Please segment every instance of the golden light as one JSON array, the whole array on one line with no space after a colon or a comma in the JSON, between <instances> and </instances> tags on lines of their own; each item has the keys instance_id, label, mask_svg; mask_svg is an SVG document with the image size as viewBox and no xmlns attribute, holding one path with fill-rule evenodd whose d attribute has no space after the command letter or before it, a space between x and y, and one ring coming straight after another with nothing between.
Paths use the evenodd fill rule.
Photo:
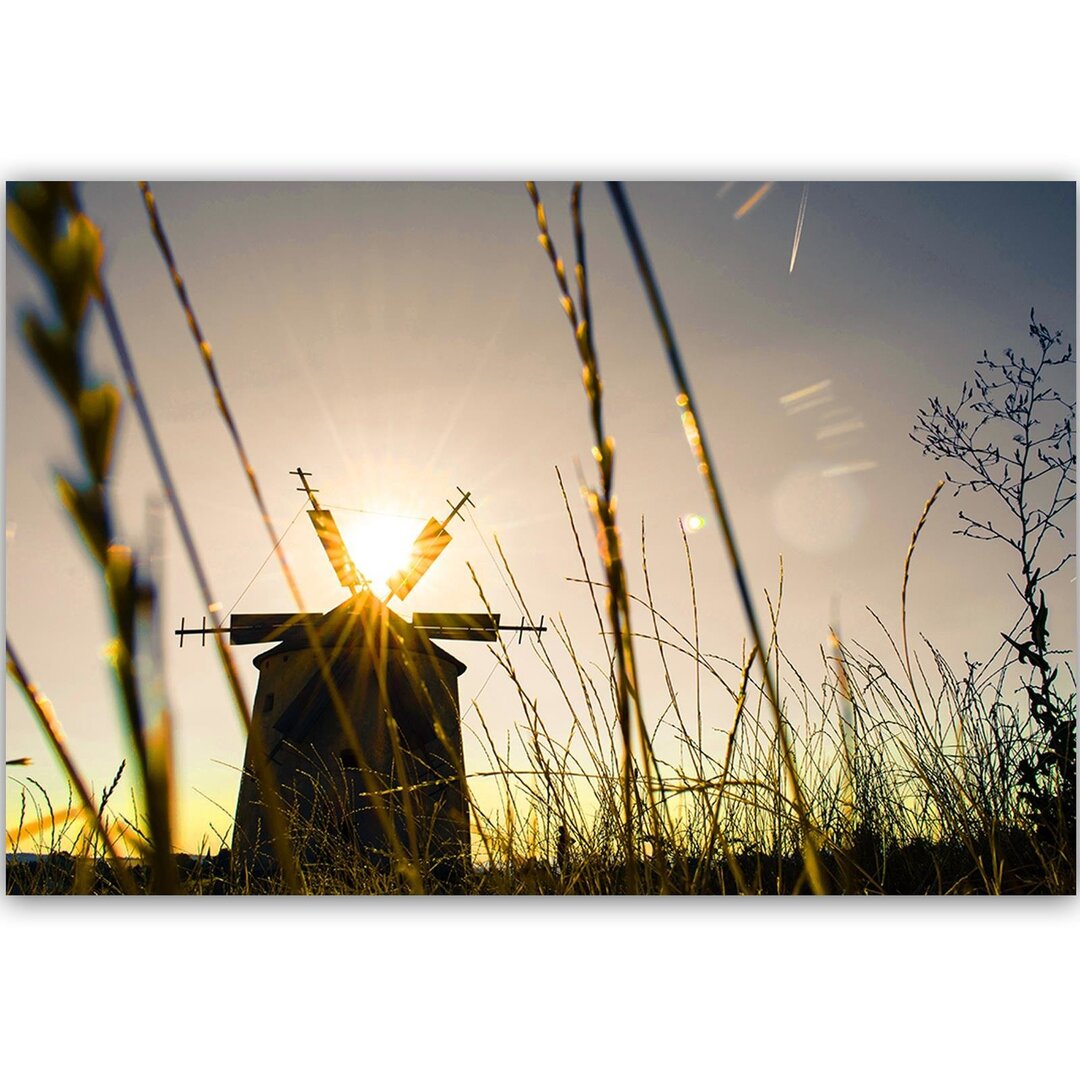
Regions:
<instances>
[{"instance_id":1,"label":"golden light","mask_svg":"<svg viewBox=\"0 0 1080 1080\"><path fill-rule=\"evenodd\" d=\"M423 523L422 519L372 513L342 515L340 526L342 535L358 571L371 581L373 590L378 594L385 591L387 579L408 564L414 540Z\"/></svg>"},{"instance_id":2,"label":"golden light","mask_svg":"<svg viewBox=\"0 0 1080 1080\"><path fill-rule=\"evenodd\" d=\"M741 219L753 210L753 209L769 192L774 185L774 182L765 182L738 208L734 215L736 220Z\"/></svg>"}]
</instances>

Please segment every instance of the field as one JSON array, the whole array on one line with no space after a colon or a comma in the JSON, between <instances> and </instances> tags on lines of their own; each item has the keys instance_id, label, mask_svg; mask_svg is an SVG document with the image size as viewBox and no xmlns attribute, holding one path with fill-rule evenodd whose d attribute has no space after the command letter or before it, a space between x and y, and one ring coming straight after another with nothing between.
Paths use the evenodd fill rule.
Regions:
<instances>
[{"instance_id":1,"label":"field","mask_svg":"<svg viewBox=\"0 0 1080 1080\"><path fill-rule=\"evenodd\" d=\"M332 794L298 815L259 759L259 731L225 634L213 638L237 716L252 744L273 858L257 868L230 858L228 834L195 854L176 852L177 807L154 554L119 545L110 486L113 444L120 410L134 412L211 625L220 626L197 537L187 523L102 267L103 242L73 186L26 184L9 192L8 235L41 278L46 303L24 319L20 332L71 427L78 468L57 475L57 494L83 538L115 634L110 656L116 672L117 716L132 752L111 783L91 783L18 645L8 638L8 669L63 767L67 790L50 792L32 779L32 764L8 760L8 783L20 789L19 818L7 820L9 894L182 892L199 895L272 893L659 894L1026 894L1075 892L1075 676L1046 597L1046 581L1073 568L1075 464L1072 348L1031 312L1028 349L985 358L953 406L933 397L912 421L915 442L942 465L943 480L913 511L894 624L879 621L884 650L846 640L835 626L814 670L796 670L785 643L783 562L768 592L750 579L724 493L725 468L710 450L710 420L694 397L663 293L626 193L617 183L608 190L658 334L657 363L666 363L691 472L697 471L720 542L707 557L693 551L684 525L687 585L693 600L688 624L655 606L644 526L621 518L616 495L616 446L607 427L580 187L573 187L568 220L574 254L560 257L539 188L528 185L541 251L555 279L550 314L567 322L566 353L580 367L596 474L579 482L589 529L581 530L561 474L558 483L580 564L566 569L588 590L596 626L555 625L529 644L546 675L541 694L499 642L491 653L521 704L511 752L476 705L475 742L466 761L451 738L440 736L467 801L472 851L456 866L434 856L417 786L368 768L363 743L350 735L384 842L361 848L337 832ZM959 541L1004 552L1015 597L1016 620L1002 627L996 652L961 669L907 624L908 585L919 572L920 536L948 492L968 496ZM149 186L142 186L148 219L213 391L206 404L224 423L270 541L280 541L263 498L257 465L249 456ZM702 557L724 559L740 598L746 643L742 656L719 657L704 650L694 571ZM123 375L123 387L90 379L84 352L90 312L102 316ZM666 707L651 711L642 701L640 672L647 663L666 688ZM525 614L535 609L500 548L499 563ZM607 664L586 661L582 638L599 632ZM122 777L133 782L134 804L119 806L113 796ZM633 593L628 566L640 561L644 594ZM792 255L793 267L806 204L804 191Z\"/></svg>"}]
</instances>

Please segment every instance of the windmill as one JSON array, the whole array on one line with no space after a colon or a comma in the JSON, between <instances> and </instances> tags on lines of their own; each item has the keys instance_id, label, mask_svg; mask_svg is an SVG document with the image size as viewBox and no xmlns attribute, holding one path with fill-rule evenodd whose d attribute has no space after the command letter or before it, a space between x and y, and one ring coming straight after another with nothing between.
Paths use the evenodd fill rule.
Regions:
<instances>
[{"instance_id":1,"label":"windmill","mask_svg":"<svg viewBox=\"0 0 1080 1080\"><path fill-rule=\"evenodd\" d=\"M252 714L268 764L296 830L302 835L301 854L311 861L331 854L336 845L345 844L377 858L401 850L450 875L462 869L469 856L469 832L457 681L467 666L435 643L437 639L492 642L501 633L544 633L545 625L502 625L500 615L485 613L416 613L409 622L388 606L407 597L451 541L447 527L472 500L461 488L444 519L431 518L416 537L408 561L386 580L387 593L380 599L352 558L331 511L320 504L307 472L299 467L294 471L308 500L308 516L347 599L329 612L232 614L227 626L190 628L182 618L177 634L181 648L188 637L228 632L231 645L274 645L252 660L259 674ZM271 857L261 795L253 766L254 740L249 740L237 801L232 854L247 867L266 865Z\"/></svg>"}]
</instances>

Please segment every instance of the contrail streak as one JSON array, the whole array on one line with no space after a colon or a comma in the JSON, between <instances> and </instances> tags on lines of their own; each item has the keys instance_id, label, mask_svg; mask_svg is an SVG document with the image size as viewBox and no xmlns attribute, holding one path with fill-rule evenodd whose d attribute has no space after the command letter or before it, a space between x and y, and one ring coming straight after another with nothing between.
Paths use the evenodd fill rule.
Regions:
<instances>
[{"instance_id":1,"label":"contrail streak","mask_svg":"<svg viewBox=\"0 0 1080 1080\"><path fill-rule=\"evenodd\" d=\"M798 213L789 268L789 274L793 272L798 251L803 227L807 201L809 184L804 185Z\"/></svg>"},{"instance_id":2,"label":"contrail streak","mask_svg":"<svg viewBox=\"0 0 1080 1080\"><path fill-rule=\"evenodd\" d=\"M734 214L734 219L739 220L751 211L768 193L774 184L774 182L766 182L761 185L750 198L745 201Z\"/></svg>"}]
</instances>

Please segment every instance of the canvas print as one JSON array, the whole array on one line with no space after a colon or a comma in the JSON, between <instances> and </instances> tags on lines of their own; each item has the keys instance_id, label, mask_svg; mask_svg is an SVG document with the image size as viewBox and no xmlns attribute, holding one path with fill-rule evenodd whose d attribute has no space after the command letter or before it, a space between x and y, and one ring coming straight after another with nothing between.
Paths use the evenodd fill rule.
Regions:
<instances>
[{"instance_id":1,"label":"canvas print","mask_svg":"<svg viewBox=\"0 0 1080 1080\"><path fill-rule=\"evenodd\" d=\"M8 182L5 386L6 889L9 894L825 895L1075 893L1075 184L1065 182L737 182L311 183Z\"/></svg>"}]
</instances>

